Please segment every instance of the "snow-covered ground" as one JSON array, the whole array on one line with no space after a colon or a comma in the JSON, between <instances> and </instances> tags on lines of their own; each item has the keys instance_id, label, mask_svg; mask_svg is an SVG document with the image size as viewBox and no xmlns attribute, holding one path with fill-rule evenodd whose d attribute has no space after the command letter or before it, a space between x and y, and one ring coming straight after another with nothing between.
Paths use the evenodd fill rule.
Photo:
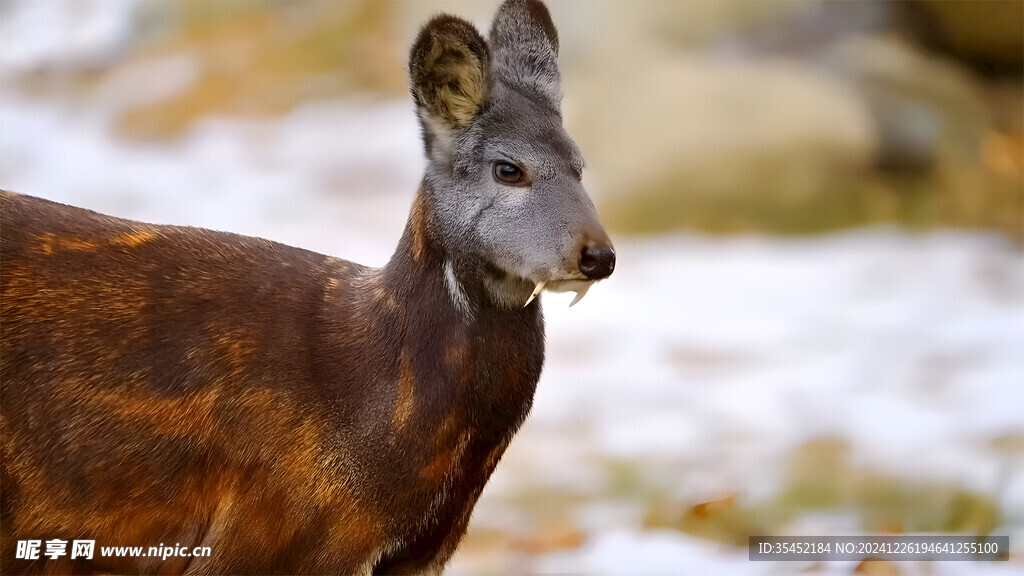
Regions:
<instances>
[{"instance_id":1,"label":"snow-covered ground","mask_svg":"<svg viewBox=\"0 0 1024 576\"><path fill-rule=\"evenodd\" d=\"M752 500L769 498L784 487L782 460L802 443L820 437L843 438L856 465L909 481L937 478L992 497L1004 513L998 534L1010 534L1016 560L1008 564L935 564L928 573L1007 573L1020 567L1020 538L1024 537L1024 466L1019 449L996 449L993 440L1024 436L1024 259L1019 249L996 235L950 231L917 234L877 228L797 239L679 235L645 239L617 237L618 271L570 311L570 295L543 295L548 324L548 359L532 414L483 495L470 530L527 533L540 528L536 514L515 504L534 492L559 494L579 541L559 549L508 553L482 558L471 546L455 560L451 573L507 572L664 573L787 573L798 566L748 562L744 551L665 529L646 528L631 484L612 497L607 462L627 462L640 485L652 485L678 502L702 503L737 494ZM77 103L37 102L0 91L0 187L135 219L206 227L257 235L374 265L384 264L399 236L423 165L415 120L409 104L356 102L311 104L279 120L262 122L207 121L176 144L128 144L109 135L110 120ZM826 573L851 573L849 564L819 566Z\"/></svg>"}]
</instances>

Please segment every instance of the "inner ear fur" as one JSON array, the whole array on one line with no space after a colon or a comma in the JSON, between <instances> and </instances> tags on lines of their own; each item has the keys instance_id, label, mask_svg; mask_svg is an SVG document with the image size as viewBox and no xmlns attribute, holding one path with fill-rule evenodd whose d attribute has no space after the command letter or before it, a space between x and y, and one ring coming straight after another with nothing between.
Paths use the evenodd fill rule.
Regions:
<instances>
[{"instance_id":1,"label":"inner ear fur","mask_svg":"<svg viewBox=\"0 0 1024 576\"><path fill-rule=\"evenodd\" d=\"M420 32L410 54L410 73L413 96L426 131L441 129L454 130L464 128L470 124L487 101L490 84L490 54L486 42L472 24L460 18L448 15L439 15L430 20ZM428 134L428 136L446 136L450 135Z\"/></svg>"}]
</instances>

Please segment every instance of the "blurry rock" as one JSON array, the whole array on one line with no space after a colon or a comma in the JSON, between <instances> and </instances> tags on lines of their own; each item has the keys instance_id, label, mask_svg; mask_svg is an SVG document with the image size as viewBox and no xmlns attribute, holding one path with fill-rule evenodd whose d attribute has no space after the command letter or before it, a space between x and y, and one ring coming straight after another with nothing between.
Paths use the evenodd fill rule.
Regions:
<instances>
[{"instance_id":1,"label":"blurry rock","mask_svg":"<svg viewBox=\"0 0 1024 576\"><path fill-rule=\"evenodd\" d=\"M910 28L922 44L935 51L957 59L971 66L974 70L987 76L1019 78L1024 75L1024 0L973 0L969 2L955 2L947 0L911 0L893 4L893 8L899 11L901 23Z\"/></svg>"},{"instance_id":2,"label":"blurry rock","mask_svg":"<svg viewBox=\"0 0 1024 576\"><path fill-rule=\"evenodd\" d=\"M935 160L939 137L942 130L942 120L934 110L909 99L883 96L873 103L873 108L878 125L879 147L877 154L877 165L880 169L892 171L922 171L931 167Z\"/></svg>"},{"instance_id":3,"label":"blurry rock","mask_svg":"<svg viewBox=\"0 0 1024 576\"><path fill-rule=\"evenodd\" d=\"M834 1L793 4L794 9L779 18L743 32L744 40L770 53L801 54L809 58L823 46L850 34L881 33L894 32L933 52L959 61L987 76L1005 76L1020 78L1024 72L1024 0L980 0L962 1L938 0L861 0L856 2Z\"/></svg>"},{"instance_id":4,"label":"blurry rock","mask_svg":"<svg viewBox=\"0 0 1024 576\"><path fill-rule=\"evenodd\" d=\"M831 187L838 175L868 165L874 155L875 145L870 111L849 88L800 63L783 60L767 62L725 62L697 54L672 52L645 39L635 39L629 51L616 50L615 45L595 49L567 80L565 108L569 130L577 139L593 170L596 194L609 200L611 225L636 229L690 226L684 206L703 203L722 204L727 211L752 195L783 210ZM649 204L654 212L631 213L636 201Z\"/></svg>"},{"instance_id":5,"label":"blurry rock","mask_svg":"<svg viewBox=\"0 0 1024 576\"><path fill-rule=\"evenodd\" d=\"M932 57L897 37L857 35L846 38L829 47L819 61L827 73L840 77L855 87L871 110L877 134L876 166L884 170L919 171L930 169L944 151L977 157L989 120L979 89L969 75L952 63Z\"/></svg>"},{"instance_id":6,"label":"blurry rock","mask_svg":"<svg viewBox=\"0 0 1024 576\"><path fill-rule=\"evenodd\" d=\"M880 222L899 222L914 226L991 226L1017 233L1023 223L1019 217L1021 165L1013 155L1023 140L1019 113L1003 113L1021 108L1021 89L1007 89L995 107L992 89L959 62L921 47L894 2L795 2L747 10L752 3L679 3L633 14L610 2L588 17L602 32L601 42L591 43L588 51L566 54L566 121L589 161L588 184L604 207L605 219L613 227L638 233L691 228L714 232L755 231L809 233ZM717 20L716 10L735 10L733 19Z\"/></svg>"},{"instance_id":7,"label":"blurry rock","mask_svg":"<svg viewBox=\"0 0 1024 576\"><path fill-rule=\"evenodd\" d=\"M760 22L757 26L740 27L732 33L716 40L713 46L718 52L754 55L784 55L795 59L810 60L819 55L823 47L849 35L873 33L891 27L894 14L892 3L887 0L861 0L856 2L835 1L796 3L791 4L792 10L779 14L777 18Z\"/></svg>"},{"instance_id":8,"label":"blurry rock","mask_svg":"<svg viewBox=\"0 0 1024 576\"><path fill-rule=\"evenodd\" d=\"M925 4L920 2L825 2L803 6L792 13L749 30L744 30L715 44L716 50L750 60L772 57L787 57L813 65L822 73L846 83L870 110L876 139L875 164L879 169L904 172L925 172L933 167L944 146L951 144L976 155L987 121L977 82L956 63L927 52L918 40L925 36L941 37ZM944 1L943 5L967 4Z\"/></svg>"}]
</instances>

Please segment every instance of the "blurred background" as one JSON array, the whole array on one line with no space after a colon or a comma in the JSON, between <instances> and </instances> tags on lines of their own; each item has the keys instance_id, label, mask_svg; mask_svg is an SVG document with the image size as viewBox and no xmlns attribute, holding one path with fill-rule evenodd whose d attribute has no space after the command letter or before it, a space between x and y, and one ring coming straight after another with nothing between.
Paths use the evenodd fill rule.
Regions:
<instances>
[{"instance_id":1,"label":"blurred background","mask_svg":"<svg viewBox=\"0 0 1024 576\"><path fill-rule=\"evenodd\" d=\"M638 573L1019 574L1024 559L1024 1L907 1L723 0L719 1L548 2L561 36L565 123L588 159L585 179L620 252L618 271L569 311L570 295L543 295L550 346L534 409L483 495L450 574ZM0 0L0 187L138 220L205 227L256 235L373 265L385 264L400 234L425 163L405 77L405 57L419 25L439 10L461 14L486 31L497 2ZM842 535L891 533L1009 534L1013 553L1002 563L749 563L745 547L749 535Z\"/></svg>"}]
</instances>

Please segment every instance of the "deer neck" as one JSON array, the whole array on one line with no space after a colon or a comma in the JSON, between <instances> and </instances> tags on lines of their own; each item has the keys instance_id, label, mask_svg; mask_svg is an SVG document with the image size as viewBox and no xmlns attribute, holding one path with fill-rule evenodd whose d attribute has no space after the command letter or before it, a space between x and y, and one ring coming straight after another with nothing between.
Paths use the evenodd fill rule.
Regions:
<instances>
[{"instance_id":1,"label":"deer neck","mask_svg":"<svg viewBox=\"0 0 1024 576\"><path fill-rule=\"evenodd\" d=\"M487 297L486 277L479 266L452 258L431 228L428 200L421 191L414 204L402 238L390 262L382 269L368 270L342 284L324 316L329 336L324 349L331 358L358 358L343 370L334 370L339 402L358 410L380 405L380 410L392 410L395 429L436 430L456 414L461 427L486 428L487 443L501 442L517 429L530 408L543 361L543 322L538 302L510 309L495 306Z\"/></svg>"}]
</instances>

